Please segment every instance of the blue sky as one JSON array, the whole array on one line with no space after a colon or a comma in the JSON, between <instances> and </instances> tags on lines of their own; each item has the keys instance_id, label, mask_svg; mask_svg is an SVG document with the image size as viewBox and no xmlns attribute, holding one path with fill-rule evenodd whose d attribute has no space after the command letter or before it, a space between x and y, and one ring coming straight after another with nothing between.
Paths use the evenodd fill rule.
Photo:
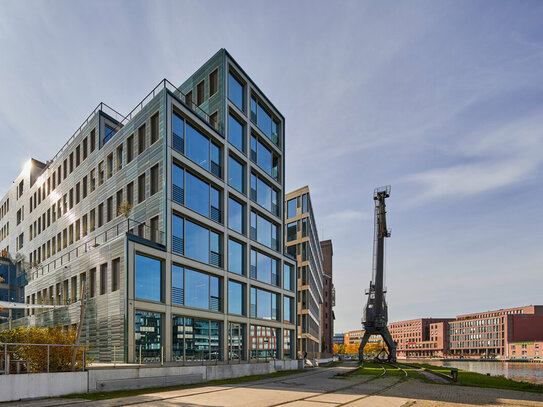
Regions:
<instances>
[{"instance_id":1,"label":"blue sky","mask_svg":"<svg viewBox=\"0 0 543 407\"><path fill-rule=\"evenodd\" d=\"M101 100L123 113L129 111L164 77L179 84L221 47L225 46L286 117L287 190L309 184L321 239L334 240L334 278L337 292L336 333L358 328L371 271L373 187L392 184L388 221L393 233L387 244L387 276L390 321L422 317L446 317L504 307L543 303L542 197L543 149L543 3L519 1L426 1L394 2L380 1L294 2L242 1L168 2L1 1L0 6L0 137L5 151L0 162L0 193L4 193L30 155L44 161L53 156Z\"/></svg>"}]
</instances>

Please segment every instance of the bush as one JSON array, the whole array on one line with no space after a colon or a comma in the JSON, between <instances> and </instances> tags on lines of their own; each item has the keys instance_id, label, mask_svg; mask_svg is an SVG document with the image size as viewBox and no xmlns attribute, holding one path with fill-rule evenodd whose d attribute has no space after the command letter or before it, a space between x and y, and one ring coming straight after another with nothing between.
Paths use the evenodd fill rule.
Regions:
<instances>
[{"instance_id":1,"label":"bush","mask_svg":"<svg viewBox=\"0 0 543 407\"><path fill-rule=\"evenodd\" d=\"M56 327L43 328L39 327L20 327L9 330L0 331L0 343L55 344L70 345L74 344L77 331L74 329L65 330L59 325ZM29 361L31 372L47 372L47 346L8 345L8 350L11 360L20 360ZM51 346L49 349L49 372L70 371L73 347L69 346ZM82 369L82 350L80 347L77 352L76 363L76 370ZM91 361L86 350L85 357L87 364Z\"/></svg>"}]
</instances>

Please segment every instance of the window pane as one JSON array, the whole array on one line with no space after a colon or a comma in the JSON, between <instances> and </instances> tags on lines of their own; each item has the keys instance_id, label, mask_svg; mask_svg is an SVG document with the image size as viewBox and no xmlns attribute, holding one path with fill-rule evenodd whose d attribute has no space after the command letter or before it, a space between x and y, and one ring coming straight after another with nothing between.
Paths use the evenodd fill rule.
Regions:
<instances>
[{"instance_id":1,"label":"window pane","mask_svg":"<svg viewBox=\"0 0 543 407\"><path fill-rule=\"evenodd\" d=\"M187 134L186 135L186 156L199 165L207 170L210 168L209 164L210 144L209 139L203 135L188 123L187 122L186 127Z\"/></svg>"},{"instance_id":2,"label":"window pane","mask_svg":"<svg viewBox=\"0 0 543 407\"><path fill-rule=\"evenodd\" d=\"M198 308L209 309L209 295L210 297L209 275L188 269L185 269L185 280L186 284L185 297L185 305Z\"/></svg>"},{"instance_id":3,"label":"window pane","mask_svg":"<svg viewBox=\"0 0 543 407\"><path fill-rule=\"evenodd\" d=\"M272 279L271 280L272 268L272 262L270 257L261 253L257 252L257 280L270 284Z\"/></svg>"},{"instance_id":4,"label":"window pane","mask_svg":"<svg viewBox=\"0 0 543 407\"><path fill-rule=\"evenodd\" d=\"M181 267L173 264L172 269L172 302L175 304L184 305L184 289L183 291L184 286L183 282L184 278L184 269Z\"/></svg>"},{"instance_id":5,"label":"window pane","mask_svg":"<svg viewBox=\"0 0 543 407\"><path fill-rule=\"evenodd\" d=\"M244 134L244 127L236 118L229 114L228 138L231 144L232 144L241 151L245 151Z\"/></svg>"},{"instance_id":6,"label":"window pane","mask_svg":"<svg viewBox=\"0 0 543 407\"><path fill-rule=\"evenodd\" d=\"M290 200L287 203L287 218L291 218L296 216L297 212L297 199L295 198Z\"/></svg>"},{"instance_id":7,"label":"window pane","mask_svg":"<svg viewBox=\"0 0 543 407\"><path fill-rule=\"evenodd\" d=\"M284 296L284 303L283 308L284 314L283 318L285 322L293 322L292 317L292 298Z\"/></svg>"},{"instance_id":8,"label":"window pane","mask_svg":"<svg viewBox=\"0 0 543 407\"><path fill-rule=\"evenodd\" d=\"M228 293L228 312L234 314L238 314L243 315L243 299L242 284L235 282L230 280L228 288L229 292Z\"/></svg>"},{"instance_id":9,"label":"window pane","mask_svg":"<svg viewBox=\"0 0 543 407\"><path fill-rule=\"evenodd\" d=\"M257 317L265 319L272 319L271 297L272 297L271 293L263 290L257 290Z\"/></svg>"},{"instance_id":10,"label":"window pane","mask_svg":"<svg viewBox=\"0 0 543 407\"><path fill-rule=\"evenodd\" d=\"M228 224L229 228L238 232L238 233L244 234L243 221L243 205L231 198L229 198L228 205Z\"/></svg>"},{"instance_id":11,"label":"window pane","mask_svg":"<svg viewBox=\"0 0 543 407\"><path fill-rule=\"evenodd\" d=\"M244 274L243 269L243 245L229 238L228 247L228 270L235 273L240 274Z\"/></svg>"},{"instance_id":12,"label":"window pane","mask_svg":"<svg viewBox=\"0 0 543 407\"><path fill-rule=\"evenodd\" d=\"M306 213L307 211L307 194L304 194L302 197L302 213Z\"/></svg>"},{"instance_id":13,"label":"window pane","mask_svg":"<svg viewBox=\"0 0 543 407\"><path fill-rule=\"evenodd\" d=\"M293 270L293 266L286 264L284 266L284 275L283 279L284 283L284 288L288 290L293 290L293 283L294 279Z\"/></svg>"},{"instance_id":14,"label":"window pane","mask_svg":"<svg viewBox=\"0 0 543 407\"><path fill-rule=\"evenodd\" d=\"M209 217L210 199L209 184L201 180L190 173L186 171L186 206L193 210L200 213L205 216Z\"/></svg>"},{"instance_id":15,"label":"window pane","mask_svg":"<svg viewBox=\"0 0 543 407\"><path fill-rule=\"evenodd\" d=\"M176 114L174 113L172 116L172 127L174 135L174 136L178 137L182 139L184 138L184 123L183 119Z\"/></svg>"},{"instance_id":16,"label":"window pane","mask_svg":"<svg viewBox=\"0 0 543 407\"><path fill-rule=\"evenodd\" d=\"M272 153L269 149L259 142L258 141L257 160L257 164L265 171L269 174L271 175L272 173Z\"/></svg>"},{"instance_id":17,"label":"window pane","mask_svg":"<svg viewBox=\"0 0 543 407\"><path fill-rule=\"evenodd\" d=\"M257 241L271 248L271 224L272 223L260 216L257 216Z\"/></svg>"},{"instance_id":18,"label":"window pane","mask_svg":"<svg viewBox=\"0 0 543 407\"><path fill-rule=\"evenodd\" d=\"M184 361L184 317L172 316L172 359L175 361Z\"/></svg>"},{"instance_id":19,"label":"window pane","mask_svg":"<svg viewBox=\"0 0 543 407\"><path fill-rule=\"evenodd\" d=\"M297 226L297 222L292 222L287 225L287 241L291 241L296 240L297 234L296 228Z\"/></svg>"},{"instance_id":20,"label":"window pane","mask_svg":"<svg viewBox=\"0 0 543 407\"><path fill-rule=\"evenodd\" d=\"M141 255L136 254L135 259L135 295L137 298L158 301L162 301L162 261Z\"/></svg>"},{"instance_id":21,"label":"window pane","mask_svg":"<svg viewBox=\"0 0 543 407\"><path fill-rule=\"evenodd\" d=\"M257 202L262 206L271 212L272 210L271 204L272 200L272 188L266 183L259 178L258 177L257 184L258 184L257 191Z\"/></svg>"},{"instance_id":22,"label":"window pane","mask_svg":"<svg viewBox=\"0 0 543 407\"><path fill-rule=\"evenodd\" d=\"M243 85L238 81L236 77L229 73L229 77L228 96L231 101L239 108L244 111L244 94Z\"/></svg>"},{"instance_id":23,"label":"window pane","mask_svg":"<svg viewBox=\"0 0 543 407\"><path fill-rule=\"evenodd\" d=\"M258 104L257 117L257 124L260 129L271 139L271 123L272 121L270 116L267 112L260 104Z\"/></svg>"},{"instance_id":24,"label":"window pane","mask_svg":"<svg viewBox=\"0 0 543 407\"><path fill-rule=\"evenodd\" d=\"M229 159L229 167L228 171L229 175L229 179L228 183L233 187L244 194L244 169L242 164L237 161L237 160L230 156Z\"/></svg>"},{"instance_id":25,"label":"window pane","mask_svg":"<svg viewBox=\"0 0 543 407\"><path fill-rule=\"evenodd\" d=\"M187 257L207 263L209 262L209 230L187 220L185 223L186 241L185 245L186 247L185 254Z\"/></svg>"},{"instance_id":26,"label":"window pane","mask_svg":"<svg viewBox=\"0 0 543 407\"><path fill-rule=\"evenodd\" d=\"M184 254L184 243L183 236L184 238L183 222L183 218L173 214L172 219L172 251L180 254Z\"/></svg>"},{"instance_id":27,"label":"window pane","mask_svg":"<svg viewBox=\"0 0 543 407\"><path fill-rule=\"evenodd\" d=\"M257 292L256 288L252 287L251 286L250 293L250 315L251 317L255 317L257 316L256 312L257 306Z\"/></svg>"},{"instance_id":28,"label":"window pane","mask_svg":"<svg viewBox=\"0 0 543 407\"><path fill-rule=\"evenodd\" d=\"M161 355L162 315L157 313L138 311L135 312L135 340L136 360L139 360L139 353L141 348L141 362L155 362L160 361Z\"/></svg>"}]
</instances>

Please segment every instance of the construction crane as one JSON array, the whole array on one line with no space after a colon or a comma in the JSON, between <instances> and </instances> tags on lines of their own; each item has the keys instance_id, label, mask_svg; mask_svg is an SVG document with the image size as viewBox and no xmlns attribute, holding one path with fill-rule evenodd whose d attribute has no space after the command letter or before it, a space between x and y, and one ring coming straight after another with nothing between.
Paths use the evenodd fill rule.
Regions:
<instances>
[{"instance_id":1,"label":"construction crane","mask_svg":"<svg viewBox=\"0 0 543 407\"><path fill-rule=\"evenodd\" d=\"M388 355L387 360L390 362L396 362L396 345L392 338L387 326L388 324L388 309L385 298L386 290L384 286L384 246L385 238L390 237L390 232L387 228L386 217L386 208L385 199L390 196L390 186L374 189L375 212L373 264L372 279L369 290L365 290L368 296L368 300L363 312L362 322L365 332L359 348L359 360L363 362L363 350L371 335L380 335L383 339L388 350L384 349L379 353L378 357L384 350Z\"/></svg>"}]
</instances>

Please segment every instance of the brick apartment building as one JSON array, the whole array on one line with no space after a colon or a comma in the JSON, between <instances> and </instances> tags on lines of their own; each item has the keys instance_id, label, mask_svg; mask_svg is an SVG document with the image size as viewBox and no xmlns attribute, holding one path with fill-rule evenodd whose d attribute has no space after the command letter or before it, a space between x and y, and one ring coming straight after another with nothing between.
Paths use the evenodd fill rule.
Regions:
<instances>
[{"instance_id":1,"label":"brick apartment building","mask_svg":"<svg viewBox=\"0 0 543 407\"><path fill-rule=\"evenodd\" d=\"M509 358L514 359L528 359L539 358L543 357L543 339L538 341L520 342L512 342L508 344L508 352Z\"/></svg>"},{"instance_id":2,"label":"brick apartment building","mask_svg":"<svg viewBox=\"0 0 543 407\"><path fill-rule=\"evenodd\" d=\"M393 339L397 344L397 357L442 357L447 352L448 346L448 338L447 334L449 321L454 321L450 318L442 318L438 319L432 318L421 318L411 320L392 323L388 326Z\"/></svg>"}]
</instances>

